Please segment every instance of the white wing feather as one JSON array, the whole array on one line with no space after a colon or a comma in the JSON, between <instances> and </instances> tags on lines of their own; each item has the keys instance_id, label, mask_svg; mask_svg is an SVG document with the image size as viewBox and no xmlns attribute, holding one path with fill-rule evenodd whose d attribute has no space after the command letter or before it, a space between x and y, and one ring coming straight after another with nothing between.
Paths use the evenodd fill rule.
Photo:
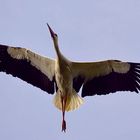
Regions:
<instances>
[{"instance_id":1,"label":"white wing feather","mask_svg":"<svg viewBox=\"0 0 140 140\"><path fill-rule=\"evenodd\" d=\"M42 72L43 73L44 73L51 81L54 75L54 65L55 61L49 58L44 57L32 52L33 51L28 50L24 48L21 48L9 47L7 51L10 56L17 59L26 59L26 60L31 62L31 66L32 65Z\"/></svg>"},{"instance_id":2,"label":"white wing feather","mask_svg":"<svg viewBox=\"0 0 140 140\"><path fill-rule=\"evenodd\" d=\"M80 75L86 79L87 80L91 79L95 77L104 76L109 74L113 71L119 73L126 73L128 72L130 68L130 64L126 63L127 62L123 62L112 60L106 60L108 61L94 62L81 63L79 62L72 62L72 67L71 65L73 77L75 77L79 75Z\"/></svg>"}]
</instances>

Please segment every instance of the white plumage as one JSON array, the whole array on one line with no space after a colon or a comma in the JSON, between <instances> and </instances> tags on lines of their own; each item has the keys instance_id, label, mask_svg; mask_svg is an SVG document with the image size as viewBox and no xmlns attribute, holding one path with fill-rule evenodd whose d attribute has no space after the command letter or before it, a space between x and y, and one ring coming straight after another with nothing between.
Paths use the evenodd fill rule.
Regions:
<instances>
[{"instance_id":1,"label":"white plumage","mask_svg":"<svg viewBox=\"0 0 140 140\"><path fill-rule=\"evenodd\" d=\"M35 67L39 70L44 74L47 75L47 76L51 81L54 75L54 68L55 64L54 60L53 60L49 58L44 57L34 53L31 51L24 48L18 48L12 47L8 47L7 51L9 55L13 58L20 60L24 60L25 59L29 61L30 61L31 65Z\"/></svg>"}]
</instances>

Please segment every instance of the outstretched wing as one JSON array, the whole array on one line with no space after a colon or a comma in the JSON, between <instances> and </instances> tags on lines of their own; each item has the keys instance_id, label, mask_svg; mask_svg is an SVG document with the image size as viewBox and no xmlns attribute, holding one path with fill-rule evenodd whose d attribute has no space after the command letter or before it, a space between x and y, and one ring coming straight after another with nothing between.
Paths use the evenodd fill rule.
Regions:
<instances>
[{"instance_id":1,"label":"outstretched wing","mask_svg":"<svg viewBox=\"0 0 140 140\"><path fill-rule=\"evenodd\" d=\"M117 91L129 91L133 92L133 91L138 93L138 92L140 89L140 63L135 63L123 62L116 60L107 60L107 61L88 63L83 63L73 62L72 65L73 81L73 85L74 89L78 92L82 85L82 97L86 96L99 95L103 95L116 92Z\"/></svg>"},{"instance_id":2,"label":"outstretched wing","mask_svg":"<svg viewBox=\"0 0 140 140\"><path fill-rule=\"evenodd\" d=\"M23 80L43 90L49 92L47 93L53 94L54 92L54 60L44 57L34 53L31 51L24 48L16 47L12 47L4 45L0 45L0 70L1 72L5 72L14 76L14 77L18 77Z\"/></svg>"}]
</instances>

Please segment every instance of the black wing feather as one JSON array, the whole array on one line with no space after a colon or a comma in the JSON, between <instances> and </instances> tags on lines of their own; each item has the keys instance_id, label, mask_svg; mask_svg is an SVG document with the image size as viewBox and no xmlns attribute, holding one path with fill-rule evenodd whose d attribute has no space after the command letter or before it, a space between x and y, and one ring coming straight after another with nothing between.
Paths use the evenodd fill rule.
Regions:
<instances>
[{"instance_id":1,"label":"black wing feather","mask_svg":"<svg viewBox=\"0 0 140 140\"><path fill-rule=\"evenodd\" d=\"M80 89L83 84L82 93L82 97L88 96L99 95L105 95L111 93L113 93L117 91L129 91L138 93L140 89L140 63L128 63L130 64L130 68L128 72L126 73L118 73L113 71L109 74L104 76L95 77L92 79L85 82L85 79L80 76L74 78L73 82L73 86L76 91L79 92Z\"/></svg>"},{"instance_id":2,"label":"black wing feather","mask_svg":"<svg viewBox=\"0 0 140 140\"><path fill-rule=\"evenodd\" d=\"M76 76L73 80L73 88L74 88L76 92L80 92L79 91L85 79L83 77L79 76L77 78Z\"/></svg>"},{"instance_id":3,"label":"black wing feather","mask_svg":"<svg viewBox=\"0 0 140 140\"><path fill-rule=\"evenodd\" d=\"M0 71L5 72L14 76L14 77L18 77L23 80L43 90L49 92L47 93L53 94L54 92L54 80L50 81L46 75L44 74L39 70L33 66L31 65L30 61L25 59L21 60L16 59L11 57L7 52L8 46L2 45L0 45Z\"/></svg>"}]
</instances>

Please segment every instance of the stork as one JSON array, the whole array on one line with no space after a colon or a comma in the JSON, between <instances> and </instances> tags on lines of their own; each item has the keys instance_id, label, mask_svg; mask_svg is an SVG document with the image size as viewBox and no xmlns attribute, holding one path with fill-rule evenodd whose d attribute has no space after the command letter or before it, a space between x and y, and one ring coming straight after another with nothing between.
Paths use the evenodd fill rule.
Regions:
<instances>
[{"instance_id":1,"label":"stork","mask_svg":"<svg viewBox=\"0 0 140 140\"><path fill-rule=\"evenodd\" d=\"M50 94L55 94L54 100L54 104L58 109L62 111L62 131L66 131L65 111L69 111L74 110L80 107L83 102L83 97L87 96L100 95L105 95L110 93L114 93L118 91L129 91L138 93L140 90L140 63L124 62L117 60L108 60L97 62L73 62L64 57L61 52L58 45L58 38L57 34L53 31L49 25L47 24L54 44L54 48L56 52L56 59L54 60L37 54L27 49L19 47L14 47L6 45L0 45L0 71L5 72L21 79L45 91ZM81 95L80 97L78 93L82 86Z\"/></svg>"}]
</instances>

